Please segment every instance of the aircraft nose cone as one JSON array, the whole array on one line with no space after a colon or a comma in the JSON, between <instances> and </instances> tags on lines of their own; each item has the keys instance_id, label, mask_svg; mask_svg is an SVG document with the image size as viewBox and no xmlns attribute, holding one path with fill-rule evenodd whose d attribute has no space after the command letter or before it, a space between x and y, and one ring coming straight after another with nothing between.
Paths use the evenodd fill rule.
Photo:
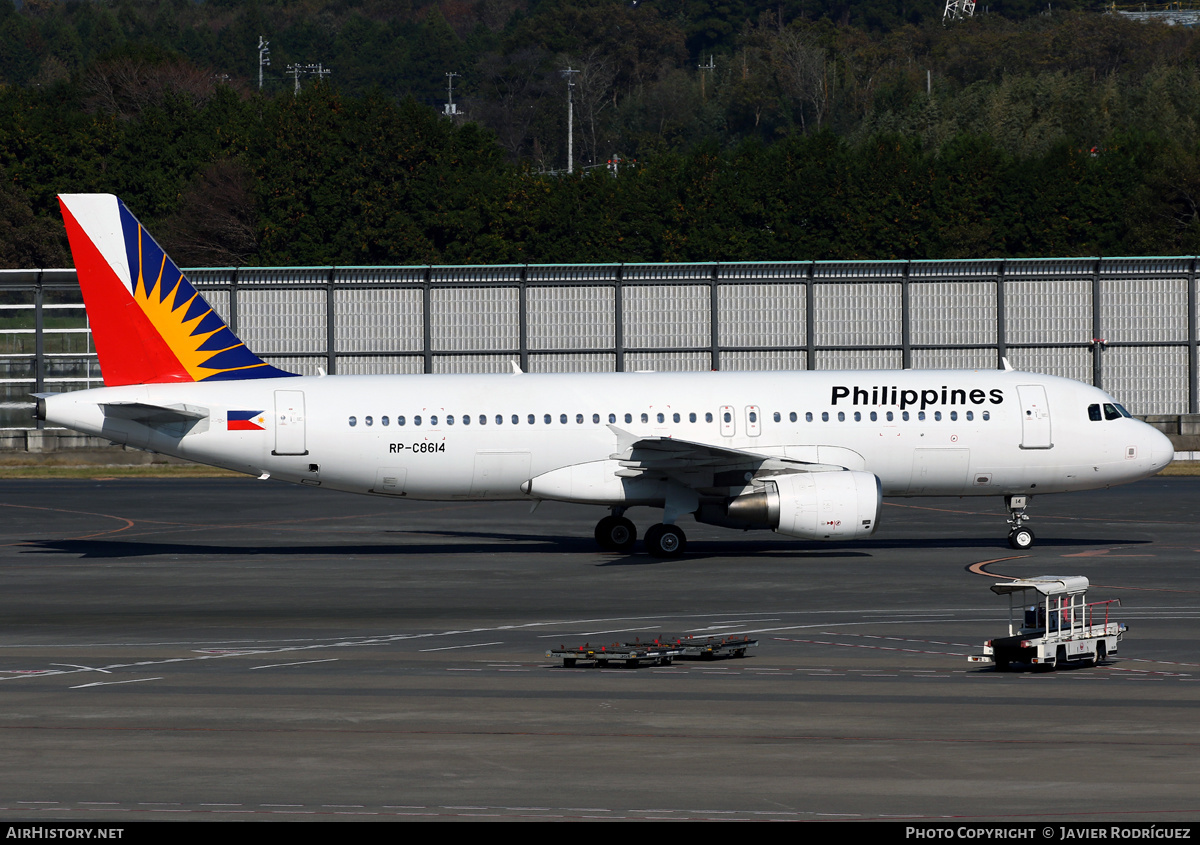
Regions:
<instances>
[{"instance_id":1,"label":"aircraft nose cone","mask_svg":"<svg viewBox=\"0 0 1200 845\"><path fill-rule=\"evenodd\" d=\"M1174 460L1174 447L1168 436L1157 430L1153 430L1153 434L1150 444L1151 463L1156 472L1164 468Z\"/></svg>"}]
</instances>

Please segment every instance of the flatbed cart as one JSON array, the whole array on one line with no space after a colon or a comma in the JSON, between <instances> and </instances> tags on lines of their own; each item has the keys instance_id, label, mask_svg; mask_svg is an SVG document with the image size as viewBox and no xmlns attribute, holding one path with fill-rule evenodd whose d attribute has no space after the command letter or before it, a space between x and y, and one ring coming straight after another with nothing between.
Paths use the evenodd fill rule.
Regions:
<instances>
[{"instance_id":1,"label":"flatbed cart","mask_svg":"<svg viewBox=\"0 0 1200 845\"><path fill-rule=\"evenodd\" d=\"M603 667L619 662L628 668L635 668L644 662L656 665L669 665L677 658L712 659L723 657L744 657L748 649L756 647L759 641L741 635L702 637L660 635L644 643L639 637L631 642L616 642L606 645L592 646L588 643L573 647L560 646L545 653L548 658L562 659L564 667L571 668L584 661Z\"/></svg>"},{"instance_id":2,"label":"flatbed cart","mask_svg":"<svg viewBox=\"0 0 1200 845\"><path fill-rule=\"evenodd\" d=\"M993 663L998 670L1005 670L1013 663L1021 663L1048 670L1072 664L1097 665L1114 653L1127 630L1127 625L1109 619L1110 604L1120 605L1119 599L1088 603L1085 597L1090 584L1085 576L1039 576L1034 578L991 584L991 591L1009 596L1010 616L1008 636L985 641L984 654L967 656L971 663ZM1018 628L1016 614L1019 605L1022 615L1022 623ZM1036 598L1037 604L1025 604L1030 593ZM1021 597L1018 605L1013 596Z\"/></svg>"}]
</instances>

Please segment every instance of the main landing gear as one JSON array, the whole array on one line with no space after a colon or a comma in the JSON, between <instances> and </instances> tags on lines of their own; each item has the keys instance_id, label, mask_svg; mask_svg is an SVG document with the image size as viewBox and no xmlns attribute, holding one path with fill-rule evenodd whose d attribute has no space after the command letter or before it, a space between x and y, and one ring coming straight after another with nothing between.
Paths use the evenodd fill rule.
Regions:
<instances>
[{"instance_id":1,"label":"main landing gear","mask_svg":"<svg viewBox=\"0 0 1200 845\"><path fill-rule=\"evenodd\" d=\"M1010 546L1017 550L1026 550L1033 546L1035 539L1034 533L1024 524L1031 518L1024 512L1028 501L1033 496L1019 495L1007 495L1005 499L1005 504L1011 514L1007 522L1010 528L1008 539Z\"/></svg>"},{"instance_id":2,"label":"main landing gear","mask_svg":"<svg viewBox=\"0 0 1200 845\"><path fill-rule=\"evenodd\" d=\"M683 553L686 547L686 537L683 531L676 525L669 525L660 523L653 526L646 531L645 542L647 550L653 557L666 558L677 557Z\"/></svg>"},{"instance_id":3,"label":"main landing gear","mask_svg":"<svg viewBox=\"0 0 1200 845\"><path fill-rule=\"evenodd\" d=\"M613 513L599 521L595 529L596 540L601 549L606 551L627 552L632 551L637 539L637 529L631 521L623 516L623 512L614 509ZM677 557L683 553L686 547L686 535L677 525L660 523L648 528L644 540L648 553L655 557L664 558Z\"/></svg>"},{"instance_id":4,"label":"main landing gear","mask_svg":"<svg viewBox=\"0 0 1200 845\"><path fill-rule=\"evenodd\" d=\"M600 548L606 551L630 552L637 541L637 531L635 525L628 519L614 511L612 515L605 517L598 522L595 529L595 537Z\"/></svg>"}]
</instances>

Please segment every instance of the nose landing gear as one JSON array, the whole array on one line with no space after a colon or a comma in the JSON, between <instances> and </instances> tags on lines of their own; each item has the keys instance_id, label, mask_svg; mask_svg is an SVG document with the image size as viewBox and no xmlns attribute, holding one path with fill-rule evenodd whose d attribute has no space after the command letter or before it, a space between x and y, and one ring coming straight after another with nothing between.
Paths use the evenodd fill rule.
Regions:
<instances>
[{"instance_id":1,"label":"nose landing gear","mask_svg":"<svg viewBox=\"0 0 1200 845\"><path fill-rule=\"evenodd\" d=\"M1025 512L1028 501L1033 496L1021 495L1007 495L1005 499L1005 504L1010 513L1007 522L1010 528L1008 542L1013 549L1024 550L1031 548L1035 540L1035 535L1025 524L1030 518Z\"/></svg>"}]
</instances>

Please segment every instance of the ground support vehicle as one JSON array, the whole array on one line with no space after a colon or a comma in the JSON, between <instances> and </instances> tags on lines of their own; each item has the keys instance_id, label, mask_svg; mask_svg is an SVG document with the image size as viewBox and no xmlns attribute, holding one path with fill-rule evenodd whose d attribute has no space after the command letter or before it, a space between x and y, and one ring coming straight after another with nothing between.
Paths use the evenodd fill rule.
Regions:
<instances>
[{"instance_id":1,"label":"ground support vehicle","mask_svg":"<svg viewBox=\"0 0 1200 845\"><path fill-rule=\"evenodd\" d=\"M638 637L632 642L593 646L588 643L572 647L561 646L546 652L547 658L562 659L564 667L573 667L584 660L598 666L607 666L619 662L629 668L635 668L644 662L656 665L669 665L677 658L708 659L723 657L744 657L748 649L758 646L758 641L742 635L699 637L667 635L663 634L644 642Z\"/></svg>"},{"instance_id":2,"label":"ground support vehicle","mask_svg":"<svg viewBox=\"0 0 1200 845\"><path fill-rule=\"evenodd\" d=\"M1109 619L1110 604L1121 604L1119 599L1088 603L1085 597L1090 584L1085 576L1040 576L1033 578L992 584L990 589L998 595L1008 594L1010 602L1009 636L987 640L983 655L969 655L968 661L978 663L993 663L997 669L1004 670L1016 662L1047 670L1073 664L1097 665L1114 653L1127 630L1127 625ZM1019 628L1016 616L1018 605L1022 616ZM1028 605L1028 598L1034 598L1037 603ZM1013 596L1020 597L1019 605Z\"/></svg>"}]
</instances>

